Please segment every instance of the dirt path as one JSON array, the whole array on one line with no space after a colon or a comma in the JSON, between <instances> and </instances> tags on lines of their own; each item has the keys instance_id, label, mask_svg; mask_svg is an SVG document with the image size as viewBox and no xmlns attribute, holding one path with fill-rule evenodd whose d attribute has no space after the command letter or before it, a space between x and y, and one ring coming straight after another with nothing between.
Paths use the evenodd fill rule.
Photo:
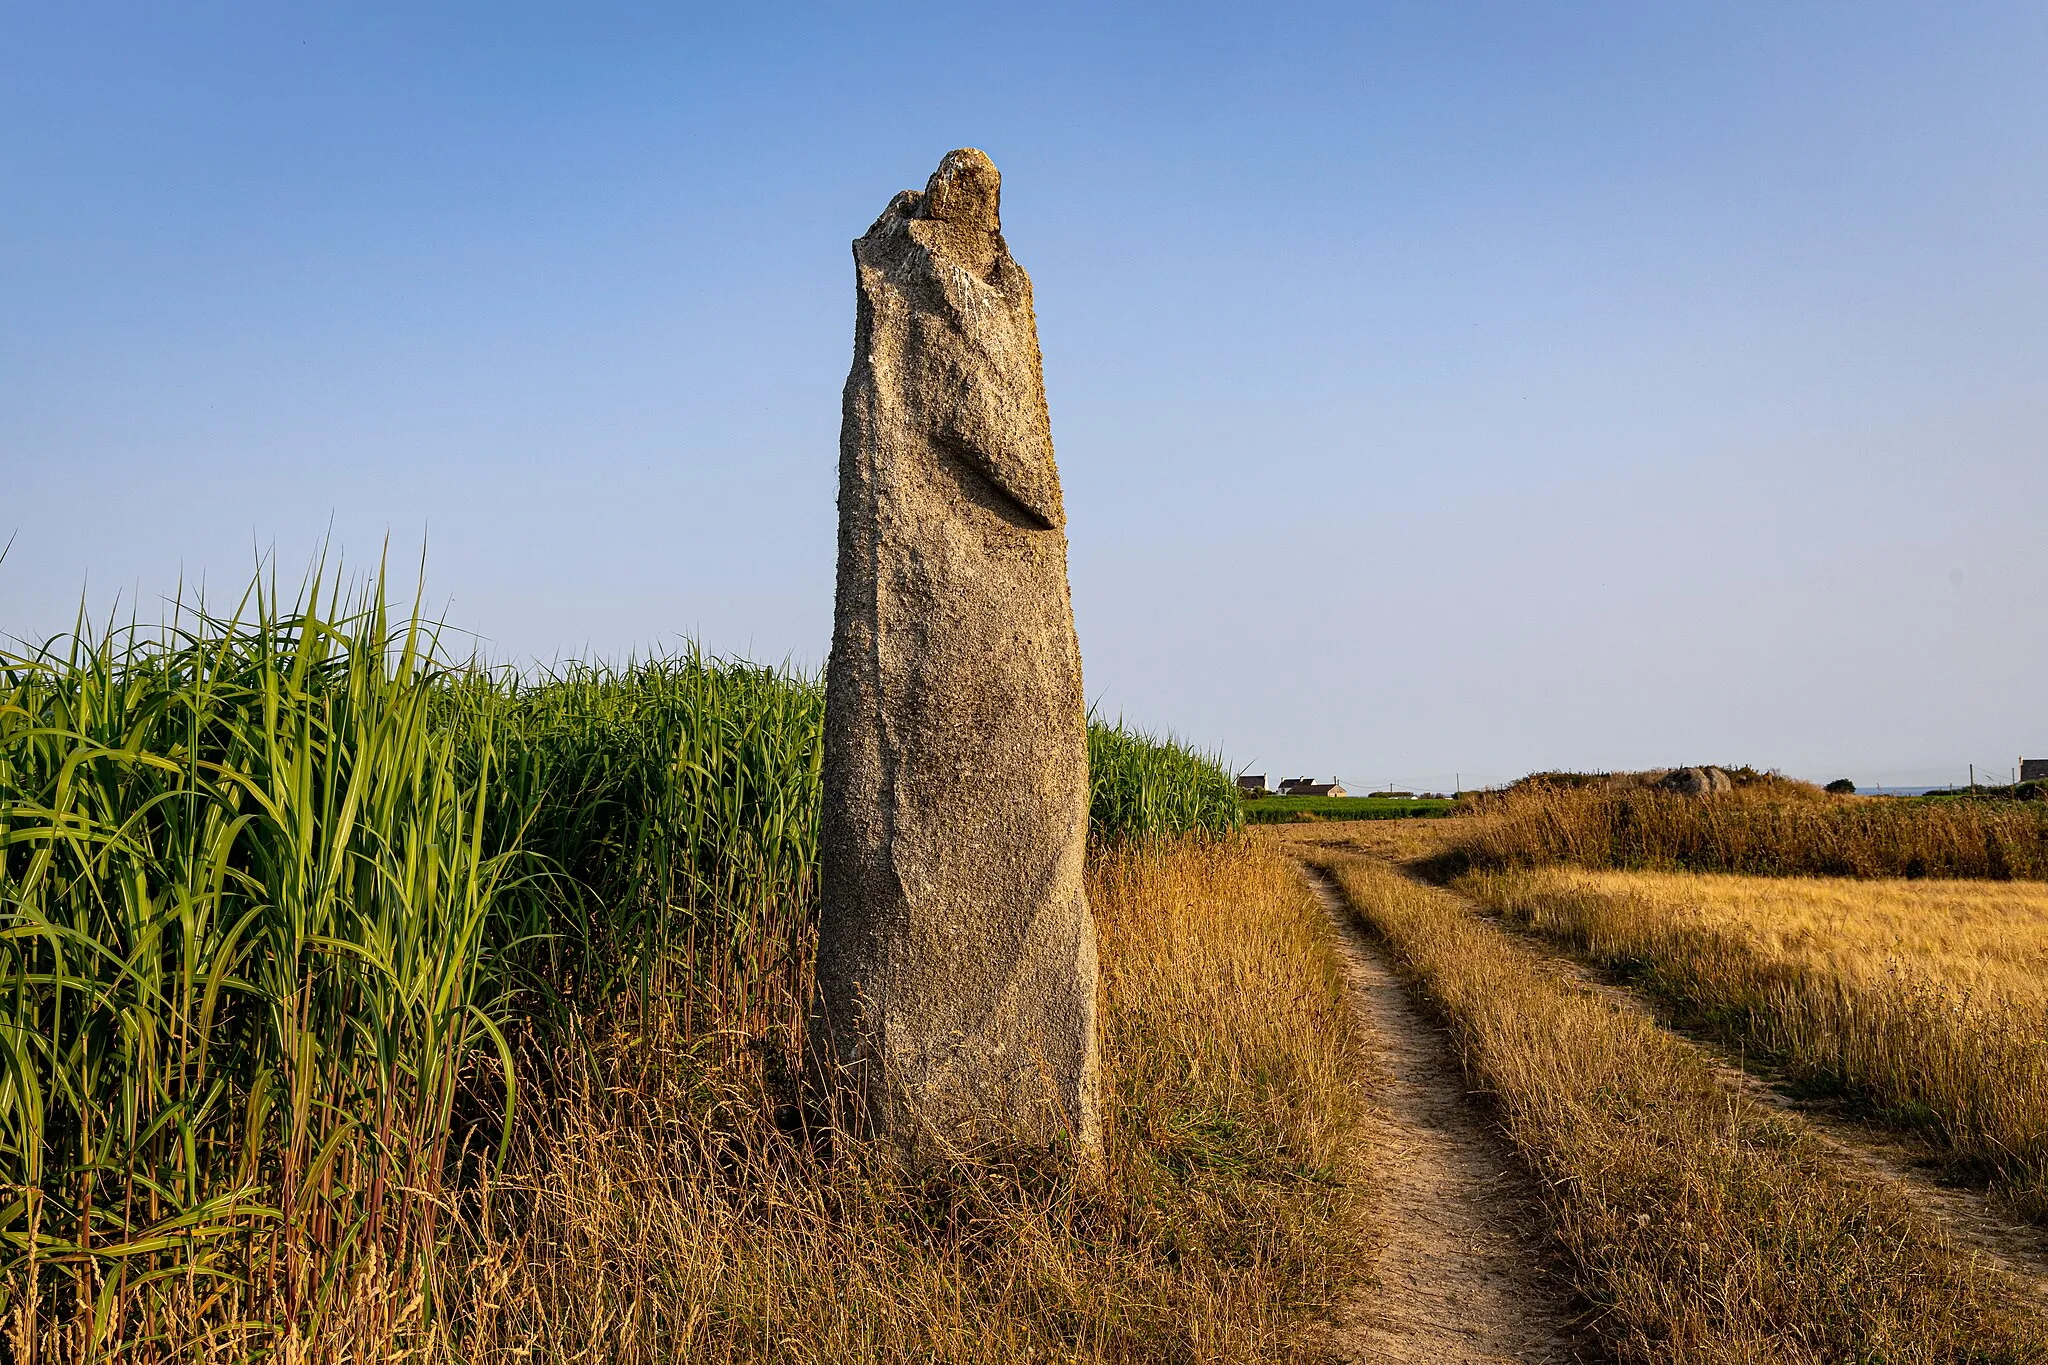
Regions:
<instances>
[{"instance_id":1,"label":"dirt path","mask_svg":"<svg viewBox=\"0 0 2048 1365\"><path fill-rule=\"evenodd\" d=\"M1829 1102L1804 1100L1785 1093L1743 1064L1743 1060L1714 1040L1679 1027L1654 1002L1560 944L1471 899L1439 886L1431 888L1459 900L1477 917L1494 924L1537 951L1555 972L1682 1039L1705 1058L1722 1084L1795 1120L1844 1165L1892 1184L1912 1206L1965 1251L1974 1252L2048 1300L2048 1233L2014 1217L1982 1191L1940 1183L1935 1177L1932 1153L1877 1124L1860 1122Z\"/></svg>"},{"instance_id":2,"label":"dirt path","mask_svg":"<svg viewBox=\"0 0 2048 1365\"><path fill-rule=\"evenodd\" d=\"M1360 1362L1428 1362L1432 1365L1492 1365L1496 1362L1578 1362L1566 1292L1542 1274L1534 1187L1507 1144L1469 1102L1447 1037L1415 1007L1378 946L1365 936L1324 873L1303 869L1340 931L1351 1006L1361 1020L1382 1074L1371 1122L1383 1239L1372 1284L1349 1307L1331 1342L1344 1358Z\"/></svg>"}]
</instances>

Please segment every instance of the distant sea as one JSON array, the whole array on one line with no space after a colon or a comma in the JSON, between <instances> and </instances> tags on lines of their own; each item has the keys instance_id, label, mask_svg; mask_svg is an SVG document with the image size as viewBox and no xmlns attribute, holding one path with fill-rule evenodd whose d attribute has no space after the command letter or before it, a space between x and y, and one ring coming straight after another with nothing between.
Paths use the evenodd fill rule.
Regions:
<instances>
[{"instance_id":1,"label":"distant sea","mask_svg":"<svg viewBox=\"0 0 2048 1365\"><path fill-rule=\"evenodd\" d=\"M1868 795L1921 796L1933 791L1966 791L1969 784L1964 781L1930 786L1903 785L1899 786L1887 785L1882 786L1858 784L1858 793ZM2003 788L2009 784L2003 777L1996 781L1980 778L1977 786Z\"/></svg>"}]
</instances>

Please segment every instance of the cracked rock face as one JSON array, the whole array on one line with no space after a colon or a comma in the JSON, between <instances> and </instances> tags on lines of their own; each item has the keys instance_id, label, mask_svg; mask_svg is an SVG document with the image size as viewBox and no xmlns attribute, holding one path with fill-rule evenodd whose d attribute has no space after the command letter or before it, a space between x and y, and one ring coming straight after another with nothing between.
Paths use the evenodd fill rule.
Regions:
<instances>
[{"instance_id":1,"label":"cracked rock face","mask_svg":"<svg viewBox=\"0 0 2048 1365\"><path fill-rule=\"evenodd\" d=\"M988 1142L1059 1143L1089 1162L1100 1156L1095 937L1083 884L1088 798L1085 709L1067 578L1063 506L1051 442L1029 278L1011 257L999 229L999 172L979 150L951 151L922 192L901 192L854 247L859 300L853 365L843 393L835 628L827 674L822 889L814 1063L835 1071L858 1121L917 1163Z\"/></svg>"}]
</instances>

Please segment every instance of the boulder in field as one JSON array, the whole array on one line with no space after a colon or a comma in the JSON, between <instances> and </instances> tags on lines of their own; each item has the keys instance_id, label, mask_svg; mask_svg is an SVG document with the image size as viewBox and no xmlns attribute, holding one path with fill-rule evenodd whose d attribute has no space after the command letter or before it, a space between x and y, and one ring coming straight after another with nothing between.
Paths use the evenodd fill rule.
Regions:
<instances>
[{"instance_id":1,"label":"boulder in field","mask_svg":"<svg viewBox=\"0 0 2048 1365\"><path fill-rule=\"evenodd\" d=\"M1687 796L1709 796L1733 791L1735 784L1727 772L1716 766L1682 768L1666 773L1657 784L1664 790Z\"/></svg>"}]
</instances>

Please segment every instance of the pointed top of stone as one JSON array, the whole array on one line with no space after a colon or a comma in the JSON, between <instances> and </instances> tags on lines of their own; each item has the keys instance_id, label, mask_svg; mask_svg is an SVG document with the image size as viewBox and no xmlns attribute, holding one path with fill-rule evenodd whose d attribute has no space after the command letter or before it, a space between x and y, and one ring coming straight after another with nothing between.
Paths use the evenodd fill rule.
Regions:
<instances>
[{"instance_id":1,"label":"pointed top of stone","mask_svg":"<svg viewBox=\"0 0 2048 1365\"><path fill-rule=\"evenodd\" d=\"M918 215L923 218L943 221L957 228L989 235L1000 232L999 210L1001 174L987 155L975 148L959 148L948 153L928 181Z\"/></svg>"},{"instance_id":2,"label":"pointed top of stone","mask_svg":"<svg viewBox=\"0 0 2048 1365\"><path fill-rule=\"evenodd\" d=\"M894 241L912 241L939 257L968 270L993 284L1009 256L1001 235L999 210L1001 177L993 162L977 148L961 148L948 153L930 178L923 192L905 190L895 197L862 240L882 244Z\"/></svg>"}]
</instances>

